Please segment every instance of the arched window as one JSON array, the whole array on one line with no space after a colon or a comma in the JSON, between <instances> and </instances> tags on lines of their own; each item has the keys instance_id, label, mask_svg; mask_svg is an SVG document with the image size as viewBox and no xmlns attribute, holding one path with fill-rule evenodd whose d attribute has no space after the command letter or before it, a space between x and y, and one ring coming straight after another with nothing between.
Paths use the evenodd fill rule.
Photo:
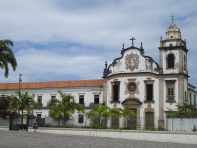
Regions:
<instances>
[{"instance_id":1,"label":"arched window","mask_svg":"<svg viewBox=\"0 0 197 148\"><path fill-rule=\"evenodd\" d=\"M187 68L186 57L186 56L184 54L184 69L186 72Z\"/></svg>"},{"instance_id":2,"label":"arched window","mask_svg":"<svg viewBox=\"0 0 197 148\"><path fill-rule=\"evenodd\" d=\"M174 68L175 64L175 58L174 54L170 53L169 55L168 53L167 60L167 68L171 69Z\"/></svg>"}]
</instances>

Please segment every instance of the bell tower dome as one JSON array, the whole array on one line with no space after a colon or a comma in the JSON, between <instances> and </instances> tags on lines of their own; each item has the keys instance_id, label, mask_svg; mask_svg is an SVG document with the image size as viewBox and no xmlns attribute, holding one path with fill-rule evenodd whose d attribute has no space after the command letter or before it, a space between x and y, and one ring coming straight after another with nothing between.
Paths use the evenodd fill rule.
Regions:
<instances>
[{"instance_id":1,"label":"bell tower dome","mask_svg":"<svg viewBox=\"0 0 197 148\"><path fill-rule=\"evenodd\" d=\"M172 21L170 25L167 30L166 35L166 39L170 40L173 39L181 39L181 32L179 27L178 29L178 27L174 22L174 18L172 15Z\"/></svg>"}]
</instances>

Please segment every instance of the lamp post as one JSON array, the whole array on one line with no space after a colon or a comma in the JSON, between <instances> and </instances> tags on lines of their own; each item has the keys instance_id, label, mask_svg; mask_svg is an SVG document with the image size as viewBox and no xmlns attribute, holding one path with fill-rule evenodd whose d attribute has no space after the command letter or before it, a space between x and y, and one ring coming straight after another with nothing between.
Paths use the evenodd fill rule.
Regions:
<instances>
[{"instance_id":1,"label":"lamp post","mask_svg":"<svg viewBox=\"0 0 197 148\"><path fill-rule=\"evenodd\" d=\"M23 102L23 98L21 98L21 92L22 86L21 88L22 82L22 75L20 72L19 77L19 100L21 100L21 127L23 124L23 109L24 103Z\"/></svg>"}]
</instances>

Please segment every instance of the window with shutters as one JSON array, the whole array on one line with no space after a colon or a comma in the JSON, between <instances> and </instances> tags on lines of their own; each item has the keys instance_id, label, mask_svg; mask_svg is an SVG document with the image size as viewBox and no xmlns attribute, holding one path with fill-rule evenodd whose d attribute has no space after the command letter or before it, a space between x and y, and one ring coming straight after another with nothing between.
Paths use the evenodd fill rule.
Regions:
<instances>
[{"instance_id":1,"label":"window with shutters","mask_svg":"<svg viewBox=\"0 0 197 148\"><path fill-rule=\"evenodd\" d=\"M146 101L153 101L153 84L146 84Z\"/></svg>"},{"instance_id":2,"label":"window with shutters","mask_svg":"<svg viewBox=\"0 0 197 148\"><path fill-rule=\"evenodd\" d=\"M79 95L79 104L84 105L84 95Z\"/></svg>"},{"instance_id":3,"label":"window with shutters","mask_svg":"<svg viewBox=\"0 0 197 148\"><path fill-rule=\"evenodd\" d=\"M79 114L78 119L78 123L82 124L83 122L84 124L84 116L81 114Z\"/></svg>"},{"instance_id":4,"label":"window with shutters","mask_svg":"<svg viewBox=\"0 0 197 148\"><path fill-rule=\"evenodd\" d=\"M166 86L167 98L167 102L171 103L175 102L175 80L167 80L166 82Z\"/></svg>"},{"instance_id":5,"label":"window with shutters","mask_svg":"<svg viewBox=\"0 0 197 148\"><path fill-rule=\"evenodd\" d=\"M145 83L145 102L154 102L154 80L146 80L144 81Z\"/></svg>"},{"instance_id":6,"label":"window with shutters","mask_svg":"<svg viewBox=\"0 0 197 148\"><path fill-rule=\"evenodd\" d=\"M94 104L99 104L99 95L94 95Z\"/></svg>"},{"instance_id":7,"label":"window with shutters","mask_svg":"<svg viewBox=\"0 0 197 148\"><path fill-rule=\"evenodd\" d=\"M119 98L120 88L120 81L114 81L116 82L112 82L112 102L119 102Z\"/></svg>"}]
</instances>

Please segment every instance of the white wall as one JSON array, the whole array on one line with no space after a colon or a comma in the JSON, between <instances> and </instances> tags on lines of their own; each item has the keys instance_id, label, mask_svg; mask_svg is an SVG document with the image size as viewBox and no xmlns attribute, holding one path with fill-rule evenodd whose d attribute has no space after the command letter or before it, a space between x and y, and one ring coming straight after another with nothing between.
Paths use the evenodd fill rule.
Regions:
<instances>
[{"instance_id":1,"label":"white wall","mask_svg":"<svg viewBox=\"0 0 197 148\"><path fill-rule=\"evenodd\" d=\"M197 118L169 118L168 120L167 118L167 123L166 128L170 131L192 131L195 125L196 129L197 127Z\"/></svg>"},{"instance_id":2,"label":"white wall","mask_svg":"<svg viewBox=\"0 0 197 148\"><path fill-rule=\"evenodd\" d=\"M130 94L126 93L127 87L128 79L136 79L135 83L137 84L137 90L135 95L133 96L138 99L142 102L142 105L140 107L140 114L141 126L143 129L144 125L144 109L148 107L147 103L144 103L145 99L146 101L145 94L145 80L153 80L154 82L154 95L154 103L149 103L154 110L155 121L155 125L156 129L158 127L159 111L159 80L156 78L152 76L138 76L140 75L133 77L132 76L128 77L118 77L107 81L107 105L112 108L113 107L113 103L111 103L112 99L112 85L111 83L115 80L120 81L120 103L117 103L116 106L122 108L123 108L122 103L122 102L130 96L128 95Z\"/></svg>"},{"instance_id":3,"label":"white wall","mask_svg":"<svg viewBox=\"0 0 197 148\"><path fill-rule=\"evenodd\" d=\"M58 91L60 91L66 94L72 95L73 96L76 103L79 103L79 95L84 95L84 103L85 107L89 107L90 105L90 104L94 103L94 95L99 95L100 103L103 103L103 90L102 88L90 87L89 88L85 87L84 88L68 89L42 89L36 90L38 89L26 90L22 90L22 92L28 92L29 94L34 96L34 100L37 101L37 97L40 95L42 96L43 106L46 107L48 102L51 100L51 96L54 95L58 98L56 99L60 99L60 94L59 96ZM85 116L84 117L84 123L80 124L78 122L78 114L80 113L75 112L72 116L68 124L72 124L74 126L85 126L85 124L89 125L89 120L88 122ZM46 118L48 122L52 123L52 121L49 117L49 111L46 109L35 109L33 112L36 117L37 114L41 114L42 118ZM0 91L0 95L16 95L16 91L14 90L12 91ZM85 122L86 120L86 124Z\"/></svg>"}]
</instances>

